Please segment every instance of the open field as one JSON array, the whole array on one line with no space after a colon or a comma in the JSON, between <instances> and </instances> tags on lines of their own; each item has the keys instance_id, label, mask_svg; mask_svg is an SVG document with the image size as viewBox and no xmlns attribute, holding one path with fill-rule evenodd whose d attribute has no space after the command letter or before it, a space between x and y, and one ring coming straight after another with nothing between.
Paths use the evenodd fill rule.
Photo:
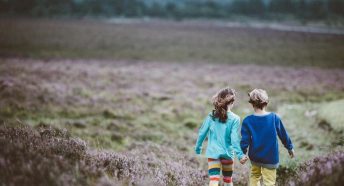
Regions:
<instances>
[{"instance_id":1,"label":"open field","mask_svg":"<svg viewBox=\"0 0 344 186\"><path fill-rule=\"evenodd\" d=\"M205 156L195 157L193 150L197 135L197 130L206 114L212 110L210 98L220 88L227 86L237 89L238 97L233 111L242 118L253 112L247 100L247 92L257 87L266 89L270 96L269 110L279 113L295 145L296 158L292 160L288 158L286 150L280 147L281 165L278 171L278 184L283 185L335 185L343 182L344 162L344 56L344 35L319 34L277 31L266 29L238 28L226 28L199 24L189 25L182 23L165 23L161 22L125 24L113 24L90 20L79 21L75 20L11 19L1 18L0 31L0 147L0 184L29 185L137 185L207 185L206 162ZM235 161L234 184L246 185L249 164L242 166Z\"/></svg>"},{"instance_id":2,"label":"open field","mask_svg":"<svg viewBox=\"0 0 344 186\"><path fill-rule=\"evenodd\" d=\"M254 87L268 88L271 93L272 102L269 108L281 115L290 134L295 144L298 157L292 161L288 159L285 150L281 149L282 165L288 167L327 153L334 150L343 149L343 127L340 114L334 120L324 108L329 107L341 114L344 107L343 101L344 77L343 70L323 70L306 67L300 69L283 67L261 67L254 65L242 65L204 64L199 68L199 64L193 63L186 64L172 63L109 61L80 61L56 60L48 61L17 59L2 59L0 67L1 93L1 120L9 124L18 122L40 127L52 126L61 130L66 130L71 136L82 138L92 149L106 149L124 152L130 150L136 144L149 143L156 144L162 148L174 149L178 156L193 156L193 146L196 139L196 131L205 115L211 109L209 99L218 88L228 85L237 89L239 94L239 99L234 110L242 117L250 112L245 93ZM244 178L247 166L238 168L237 178ZM205 169L205 160L201 158L195 166ZM167 161L165 156L156 158L160 161ZM245 179L240 179L235 182L245 183ZM274 74L276 78L270 79ZM207 178L203 178L204 184Z\"/></svg>"},{"instance_id":3,"label":"open field","mask_svg":"<svg viewBox=\"0 0 344 186\"><path fill-rule=\"evenodd\" d=\"M257 64L306 66L319 66L328 68L335 67L344 67L344 35L320 34L286 31L280 31L268 29L256 29L241 27L227 27L208 24L198 24L190 22L164 22L160 21L154 22L135 22L131 24L116 22L111 23L98 20L64 20L36 19L19 19L1 18L0 23L0 55L13 57L56 58L70 58L77 59L81 58L127 60L137 60L167 62L204 62L234 64Z\"/></svg>"}]
</instances>

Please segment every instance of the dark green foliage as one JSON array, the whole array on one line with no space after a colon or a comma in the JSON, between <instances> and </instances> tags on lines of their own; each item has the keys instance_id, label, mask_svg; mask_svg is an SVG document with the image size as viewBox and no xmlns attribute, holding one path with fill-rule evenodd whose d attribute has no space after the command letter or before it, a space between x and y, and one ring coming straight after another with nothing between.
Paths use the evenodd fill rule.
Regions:
<instances>
[{"instance_id":1,"label":"dark green foliage","mask_svg":"<svg viewBox=\"0 0 344 186\"><path fill-rule=\"evenodd\" d=\"M116 115L113 111L107 109L103 111L103 116L106 118L110 118L114 119L120 117Z\"/></svg>"},{"instance_id":2,"label":"dark green foliage","mask_svg":"<svg viewBox=\"0 0 344 186\"><path fill-rule=\"evenodd\" d=\"M302 143L301 141L299 147L302 148L304 148L309 151L313 149L314 147L314 145L306 141L302 141Z\"/></svg>"},{"instance_id":3,"label":"dark green foliage","mask_svg":"<svg viewBox=\"0 0 344 186\"><path fill-rule=\"evenodd\" d=\"M228 18L234 15L240 15L253 16L263 18L273 17L277 14L288 15L293 15L297 18L302 20L311 19L325 19L331 16L344 16L344 1L340 0L314 0L310 1L302 0L275 0L271 1L257 0L244 0L222 1L197 1L193 0L173 1L167 1L127 0L37 0L28 0L24 1L18 0L0 0L0 10L2 14L16 15L47 16L119 16L135 17L148 16L158 17L177 18L177 19L195 17L220 18Z\"/></svg>"},{"instance_id":4,"label":"dark green foliage","mask_svg":"<svg viewBox=\"0 0 344 186\"><path fill-rule=\"evenodd\" d=\"M295 12L295 5L296 7L298 3L295 3L291 0L272 0L268 7L269 11L277 13L290 13ZM306 9L306 7L303 7L303 9Z\"/></svg>"},{"instance_id":5,"label":"dark green foliage","mask_svg":"<svg viewBox=\"0 0 344 186\"><path fill-rule=\"evenodd\" d=\"M337 14L343 16L344 14L344 8L343 10L344 5L344 1L336 0L329 0L328 3L328 7L329 11L335 14Z\"/></svg>"},{"instance_id":6,"label":"dark green foliage","mask_svg":"<svg viewBox=\"0 0 344 186\"><path fill-rule=\"evenodd\" d=\"M119 143L123 143L124 137L122 133L116 131L112 133L111 136L111 140L114 141L118 142Z\"/></svg>"},{"instance_id":7,"label":"dark green foliage","mask_svg":"<svg viewBox=\"0 0 344 186\"><path fill-rule=\"evenodd\" d=\"M331 126L331 125L328 121L324 120L321 120L318 124L319 128L323 129L323 130L331 132L333 129Z\"/></svg>"},{"instance_id":8,"label":"dark green foliage","mask_svg":"<svg viewBox=\"0 0 344 186\"><path fill-rule=\"evenodd\" d=\"M77 121L72 123L71 124L71 125L77 128L86 128L86 123L83 121Z\"/></svg>"},{"instance_id":9,"label":"dark green foliage","mask_svg":"<svg viewBox=\"0 0 344 186\"><path fill-rule=\"evenodd\" d=\"M234 0L233 4L229 7L229 11L230 9L231 13L238 14L253 15L257 16L261 16L265 13L265 9L267 8L263 2L264 1L258 0Z\"/></svg>"},{"instance_id":10,"label":"dark green foliage","mask_svg":"<svg viewBox=\"0 0 344 186\"><path fill-rule=\"evenodd\" d=\"M199 125L196 121L192 120L187 120L187 122L186 120L184 124L187 128L192 129L198 128L196 127Z\"/></svg>"},{"instance_id":11,"label":"dark green foliage","mask_svg":"<svg viewBox=\"0 0 344 186\"><path fill-rule=\"evenodd\" d=\"M277 170L277 182L282 183L284 183L285 186L287 181L286 179L292 177L296 177L297 175L296 166L282 165L280 165Z\"/></svg>"}]
</instances>

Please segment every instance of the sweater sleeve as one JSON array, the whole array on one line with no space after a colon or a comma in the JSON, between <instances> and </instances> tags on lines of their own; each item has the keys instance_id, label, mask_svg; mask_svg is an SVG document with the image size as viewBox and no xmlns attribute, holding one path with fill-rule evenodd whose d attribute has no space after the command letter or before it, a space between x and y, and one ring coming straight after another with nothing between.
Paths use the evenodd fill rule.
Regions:
<instances>
[{"instance_id":1,"label":"sweater sleeve","mask_svg":"<svg viewBox=\"0 0 344 186\"><path fill-rule=\"evenodd\" d=\"M240 146L240 139L239 130L240 122L240 118L236 120L233 125L231 132L231 140L232 146L236 154L238 159L240 160L243 156L244 154L241 149Z\"/></svg>"},{"instance_id":2,"label":"sweater sleeve","mask_svg":"<svg viewBox=\"0 0 344 186\"><path fill-rule=\"evenodd\" d=\"M247 124L244 119L242 124L241 133L241 138L242 136L241 140L240 145L243 152L245 154L247 153L247 149L248 149L250 143L251 135L248 129Z\"/></svg>"},{"instance_id":3,"label":"sweater sleeve","mask_svg":"<svg viewBox=\"0 0 344 186\"><path fill-rule=\"evenodd\" d=\"M210 125L211 117L209 114L205 119L201 127L199 128L197 142L196 140L195 150L196 154L201 154L202 150L202 146L203 142L207 135L209 130Z\"/></svg>"},{"instance_id":4,"label":"sweater sleeve","mask_svg":"<svg viewBox=\"0 0 344 186\"><path fill-rule=\"evenodd\" d=\"M293 149L293 145L291 140L286 130L285 129L283 124L281 120L278 116L276 116L277 118L276 125L276 129L278 136L285 148L289 150Z\"/></svg>"}]
</instances>

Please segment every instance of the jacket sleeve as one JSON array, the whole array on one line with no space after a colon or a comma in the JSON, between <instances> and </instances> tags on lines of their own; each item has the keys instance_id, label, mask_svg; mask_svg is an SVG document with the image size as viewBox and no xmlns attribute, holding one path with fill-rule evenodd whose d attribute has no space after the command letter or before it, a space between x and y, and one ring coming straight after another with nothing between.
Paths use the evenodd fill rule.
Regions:
<instances>
[{"instance_id":1,"label":"jacket sleeve","mask_svg":"<svg viewBox=\"0 0 344 186\"><path fill-rule=\"evenodd\" d=\"M242 151L240 147L240 136L239 131L240 133L239 129L240 125L240 119L238 119L234 122L231 132L231 140L232 146L235 152L237 157L239 160L243 157L244 153Z\"/></svg>"},{"instance_id":2,"label":"jacket sleeve","mask_svg":"<svg viewBox=\"0 0 344 186\"><path fill-rule=\"evenodd\" d=\"M247 123L245 123L245 119L242 124L241 132L241 136L242 136L240 144L241 148L241 149L245 155L247 153L247 149L248 149L250 143L251 137L250 131L248 130Z\"/></svg>"},{"instance_id":3,"label":"jacket sleeve","mask_svg":"<svg viewBox=\"0 0 344 186\"><path fill-rule=\"evenodd\" d=\"M288 135L287 131L285 129L283 124L281 120L277 115L276 118L276 129L278 136L285 148L289 150L293 149L293 145L291 140L289 136Z\"/></svg>"},{"instance_id":4,"label":"jacket sleeve","mask_svg":"<svg viewBox=\"0 0 344 186\"><path fill-rule=\"evenodd\" d=\"M196 154L201 154L202 150L202 146L203 142L207 135L209 130L210 124L211 119L212 119L210 115L208 115L205 119L201 127L199 128L197 142L196 140L195 150Z\"/></svg>"}]
</instances>

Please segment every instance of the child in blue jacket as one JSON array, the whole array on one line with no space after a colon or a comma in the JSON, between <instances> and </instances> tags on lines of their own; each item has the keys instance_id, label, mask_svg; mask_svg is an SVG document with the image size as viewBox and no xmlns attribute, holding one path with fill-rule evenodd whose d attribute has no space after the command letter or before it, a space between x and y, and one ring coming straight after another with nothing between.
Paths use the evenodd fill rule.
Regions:
<instances>
[{"instance_id":1,"label":"child in blue jacket","mask_svg":"<svg viewBox=\"0 0 344 186\"><path fill-rule=\"evenodd\" d=\"M202 144L205 138L208 137L208 144L206 152L206 156L208 159L208 171L210 179L209 186L218 186L220 179L220 173L222 168L223 181L225 186L233 185L232 180L234 153L241 162L245 162L247 158L240 148L240 134L239 136L240 119L237 115L230 111L233 105L235 98L235 90L228 88L226 88L219 91L213 98L214 109L205 119L199 131L199 133L195 148L196 154L200 154L202 149Z\"/></svg>"},{"instance_id":2,"label":"child in blue jacket","mask_svg":"<svg viewBox=\"0 0 344 186\"><path fill-rule=\"evenodd\" d=\"M293 145L287 133L279 116L272 112L267 112L266 108L269 101L266 91L261 89L255 89L249 93L249 102L253 106L254 114L247 116L243 121L241 131L241 149L246 155L247 149L250 161L252 165L250 177L250 186L260 185L260 180L262 177L265 186L275 185L276 179L276 169L279 163L278 136L289 153L292 159L294 155Z\"/></svg>"}]
</instances>

